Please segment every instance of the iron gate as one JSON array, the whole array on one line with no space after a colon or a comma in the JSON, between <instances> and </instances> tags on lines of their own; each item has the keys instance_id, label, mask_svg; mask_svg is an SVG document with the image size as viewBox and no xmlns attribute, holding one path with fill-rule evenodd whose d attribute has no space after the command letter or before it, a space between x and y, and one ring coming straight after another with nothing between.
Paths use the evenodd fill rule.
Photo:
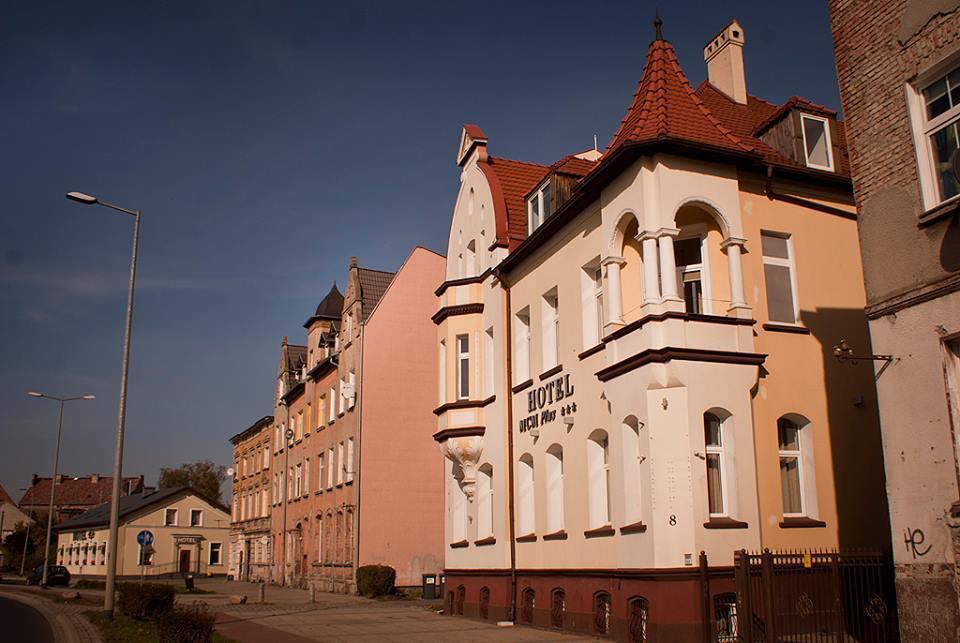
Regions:
<instances>
[{"instance_id":1,"label":"iron gate","mask_svg":"<svg viewBox=\"0 0 960 643\"><path fill-rule=\"evenodd\" d=\"M836 642L883 643L899 641L892 562L889 553L865 552L842 553L833 551L797 552L765 552L758 554L739 550L735 555L737 638L748 643L817 643Z\"/></svg>"}]
</instances>

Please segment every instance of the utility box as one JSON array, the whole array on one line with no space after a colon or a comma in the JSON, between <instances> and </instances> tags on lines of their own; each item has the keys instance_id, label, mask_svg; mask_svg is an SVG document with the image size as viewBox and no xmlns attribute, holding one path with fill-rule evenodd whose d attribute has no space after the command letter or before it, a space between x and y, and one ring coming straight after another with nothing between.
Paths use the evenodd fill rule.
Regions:
<instances>
[{"instance_id":1,"label":"utility box","mask_svg":"<svg viewBox=\"0 0 960 643\"><path fill-rule=\"evenodd\" d=\"M426 600L434 600L440 597L438 589L438 579L436 574L422 574L422 598Z\"/></svg>"}]
</instances>

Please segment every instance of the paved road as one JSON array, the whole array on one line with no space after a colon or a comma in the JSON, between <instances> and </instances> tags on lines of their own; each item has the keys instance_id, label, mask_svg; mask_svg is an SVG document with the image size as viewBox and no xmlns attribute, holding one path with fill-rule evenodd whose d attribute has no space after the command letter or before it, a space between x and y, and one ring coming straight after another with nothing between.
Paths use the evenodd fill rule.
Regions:
<instances>
[{"instance_id":1,"label":"paved road","mask_svg":"<svg viewBox=\"0 0 960 643\"><path fill-rule=\"evenodd\" d=\"M0 624L2 624L4 640L15 641L28 641L32 643L54 643L54 636L51 628L46 619L40 612L25 604L4 596L0 595Z\"/></svg>"}]
</instances>

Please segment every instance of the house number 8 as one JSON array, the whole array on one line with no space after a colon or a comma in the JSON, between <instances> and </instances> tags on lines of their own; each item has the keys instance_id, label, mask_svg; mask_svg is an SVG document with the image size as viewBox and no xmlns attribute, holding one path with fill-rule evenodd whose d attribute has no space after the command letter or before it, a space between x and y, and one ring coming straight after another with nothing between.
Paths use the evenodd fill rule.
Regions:
<instances>
[{"instance_id":1,"label":"house number 8","mask_svg":"<svg viewBox=\"0 0 960 643\"><path fill-rule=\"evenodd\" d=\"M669 518L669 525L674 527L677 523L677 518L675 514L671 514Z\"/></svg>"}]
</instances>

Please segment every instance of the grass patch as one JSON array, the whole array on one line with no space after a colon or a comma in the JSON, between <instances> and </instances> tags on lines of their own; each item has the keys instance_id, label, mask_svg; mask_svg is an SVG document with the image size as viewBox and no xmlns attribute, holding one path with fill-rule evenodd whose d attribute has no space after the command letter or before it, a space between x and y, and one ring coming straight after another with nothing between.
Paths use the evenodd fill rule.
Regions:
<instances>
[{"instance_id":1,"label":"grass patch","mask_svg":"<svg viewBox=\"0 0 960 643\"><path fill-rule=\"evenodd\" d=\"M195 587L192 589L188 589L184 586L176 585L175 588L175 593L178 594L199 595L208 594L215 594L216 592L211 590L207 590L200 588Z\"/></svg>"},{"instance_id":2,"label":"grass patch","mask_svg":"<svg viewBox=\"0 0 960 643\"><path fill-rule=\"evenodd\" d=\"M101 611L89 611L84 614L99 630L104 643L128 643L132 641L139 643L160 643L156 623L149 621L138 621L117 612L113 620L107 620ZM214 632L211 643L238 643L233 640Z\"/></svg>"}]
</instances>

